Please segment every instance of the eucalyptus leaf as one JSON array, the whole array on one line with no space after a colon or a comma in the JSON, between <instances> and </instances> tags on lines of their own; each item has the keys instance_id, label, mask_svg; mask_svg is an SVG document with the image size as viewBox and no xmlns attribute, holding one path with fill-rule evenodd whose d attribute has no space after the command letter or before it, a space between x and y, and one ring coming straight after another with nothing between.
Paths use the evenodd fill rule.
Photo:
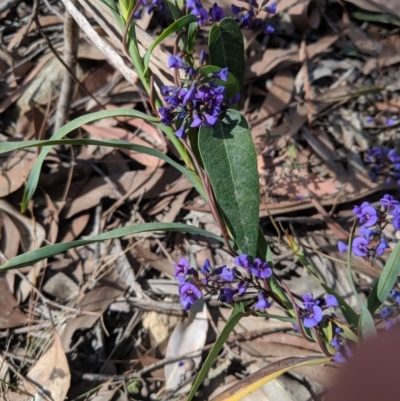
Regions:
<instances>
[{"instance_id":1,"label":"eucalyptus leaf","mask_svg":"<svg viewBox=\"0 0 400 401\"><path fill-rule=\"evenodd\" d=\"M257 251L259 211L259 185L256 156L253 140L245 119L238 111L230 109L221 115L217 123L211 127L201 127L198 140L200 154L213 188L217 203L237 245L243 253L255 256Z\"/></svg>"}]
</instances>

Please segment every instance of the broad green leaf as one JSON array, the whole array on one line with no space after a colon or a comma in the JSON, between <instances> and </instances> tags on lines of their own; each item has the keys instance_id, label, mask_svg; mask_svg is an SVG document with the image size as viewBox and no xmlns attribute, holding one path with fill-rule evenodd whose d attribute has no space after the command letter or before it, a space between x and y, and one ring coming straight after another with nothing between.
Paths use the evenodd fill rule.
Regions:
<instances>
[{"instance_id":1,"label":"broad green leaf","mask_svg":"<svg viewBox=\"0 0 400 401\"><path fill-rule=\"evenodd\" d=\"M301 367L310 366L321 365L330 361L330 358L326 357L317 357L307 357L303 358L299 357L291 357L272 363L267 366L237 382L214 398L210 401L239 401L249 394L281 375L292 369Z\"/></svg>"},{"instance_id":2,"label":"broad green leaf","mask_svg":"<svg viewBox=\"0 0 400 401\"><path fill-rule=\"evenodd\" d=\"M42 260L66 251L73 248L107 240L124 237L140 233L147 232L163 231L172 232L184 232L192 234L205 236L221 242L224 242L223 238L205 230L188 225L179 223L145 223L116 229L85 239L45 246L45 247L16 256L0 266L0 271L19 268L32 265Z\"/></svg>"},{"instance_id":3,"label":"broad green leaf","mask_svg":"<svg viewBox=\"0 0 400 401\"><path fill-rule=\"evenodd\" d=\"M221 115L217 123L211 127L201 127L199 133L199 148L200 154L214 191L217 203L237 245L243 253L248 254L254 257L257 249L259 212L259 184L257 168L256 154L251 134L245 119L238 111L230 109Z\"/></svg>"},{"instance_id":4,"label":"broad green leaf","mask_svg":"<svg viewBox=\"0 0 400 401\"><path fill-rule=\"evenodd\" d=\"M218 66L222 68L228 67L229 71L235 76L242 91L243 86L245 69L244 46L242 33L236 21L231 18L225 18L218 23L213 25L210 31L208 42L209 46L210 64Z\"/></svg>"},{"instance_id":5,"label":"broad green leaf","mask_svg":"<svg viewBox=\"0 0 400 401\"><path fill-rule=\"evenodd\" d=\"M159 158L165 161L175 168L187 177L202 197L206 197L206 194L202 185L197 175L161 152L152 148L139 145L135 145L127 141L115 139L105 140L79 139L63 139L55 140L49 139L51 140L38 140L15 142L9 142L0 144L0 153L7 151L32 147L64 145L94 145L106 147L111 147L121 149L125 149L142 153Z\"/></svg>"},{"instance_id":6,"label":"broad green leaf","mask_svg":"<svg viewBox=\"0 0 400 401\"><path fill-rule=\"evenodd\" d=\"M143 58L143 62L146 73L150 62L150 57L152 52L156 46L169 36L179 31L188 25L197 21L196 15L191 14L187 14L176 21L169 26L164 30L162 32L157 38L150 46L146 52Z\"/></svg>"},{"instance_id":7,"label":"broad green leaf","mask_svg":"<svg viewBox=\"0 0 400 401\"><path fill-rule=\"evenodd\" d=\"M377 296L380 302L382 303L386 300L394 286L397 281L400 271L400 240L391 252L383 269L378 281L377 290Z\"/></svg>"},{"instance_id":8,"label":"broad green leaf","mask_svg":"<svg viewBox=\"0 0 400 401\"><path fill-rule=\"evenodd\" d=\"M362 312L359 320L359 324L358 328L361 335L364 339L371 337L378 335L377 334L373 318L370 312L365 304L360 297L357 291L354 283L352 274L351 265L352 245L355 231L356 221L355 221L352 228L349 239L347 257L347 266L348 280L353 293L358 301Z\"/></svg>"},{"instance_id":9,"label":"broad green leaf","mask_svg":"<svg viewBox=\"0 0 400 401\"><path fill-rule=\"evenodd\" d=\"M245 314L244 307L242 303L237 303L234 307L230 316L226 324L222 330L216 341L214 345L210 351L204 363L197 376L186 401L191 401L195 395L198 389L203 382L214 361L218 355L226 340L239 321Z\"/></svg>"}]
</instances>

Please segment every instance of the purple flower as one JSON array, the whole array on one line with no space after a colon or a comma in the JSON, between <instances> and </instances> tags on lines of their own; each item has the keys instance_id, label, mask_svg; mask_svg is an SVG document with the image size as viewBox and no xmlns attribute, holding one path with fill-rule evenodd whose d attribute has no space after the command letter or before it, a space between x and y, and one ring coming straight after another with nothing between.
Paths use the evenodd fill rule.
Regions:
<instances>
[{"instance_id":1,"label":"purple flower","mask_svg":"<svg viewBox=\"0 0 400 401\"><path fill-rule=\"evenodd\" d=\"M186 136L185 129L186 131L186 126L185 122L184 122L179 129L174 132L177 137L180 138L185 138Z\"/></svg>"},{"instance_id":2,"label":"purple flower","mask_svg":"<svg viewBox=\"0 0 400 401\"><path fill-rule=\"evenodd\" d=\"M240 281L237 285L238 291L238 295L243 295L246 291L248 287L249 283L246 281Z\"/></svg>"},{"instance_id":3,"label":"purple flower","mask_svg":"<svg viewBox=\"0 0 400 401\"><path fill-rule=\"evenodd\" d=\"M171 68L180 69L185 68L189 65L180 58L182 57L171 55L169 55L168 58L168 67Z\"/></svg>"},{"instance_id":4,"label":"purple flower","mask_svg":"<svg viewBox=\"0 0 400 401\"><path fill-rule=\"evenodd\" d=\"M399 201L395 200L396 199L392 196L387 194L383 196L383 197L380 201L382 205L386 207L390 210L392 210L397 206L399 205Z\"/></svg>"},{"instance_id":5,"label":"purple flower","mask_svg":"<svg viewBox=\"0 0 400 401\"><path fill-rule=\"evenodd\" d=\"M271 34L275 32L275 28L272 26L267 24L266 26L265 24L264 30L264 34L269 35L267 34Z\"/></svg>"},{"instance_id":6,"label":"purple flower","mask_svg":"<svg viewBox=\"0 0 400 401\"><path fill-rule=\"evenodd\" d=\"M192 9L191 14L195 15L197 17L199 25L202 26L208 21L209 16L206 9L203 7L199 0L188 0L186 5L188 9Z\"/></svg>"},{"instance_id":7,"label":"purple flower","mask_svg":"<svg viewBox=\"0 0 400 401\"><path fill-rule=\"evenodd\" d=\"M241 254L234 259L234 264L243 268L247 271L249 271L250 270L251 260L250 256L246 254Z\"/></svg>"},{"instance_id":8,"label":"purple flower","mask_svg":"<svg viewBox=\"0 0 400 401\"><path fill-rule=\"evenodd\" d=\"M173 114L173 108L171 107L160 107L158 110L159 113L161 118L161 122L166 125L169 126L171 125L174 115Z\"/></svg>"},{"instance_id":9,"label":"purple flower","mask_svg":"<svg viewBox=\"0 0 400 401\"><path fill-rule=\"evenodd\" d=\"M234 281L236 274L235 275L236 271L235 268L227 268L226 266L222 266L215 269L214 270L213 274L218 277L221 281L226 282L230 282Z\"/></svg>"},{"instance_id":10,"label":"purple flower","mask_svg":"<svg viewBox=\"0 0 400 401\"><path fill-rule=\"evenodd\" d=\"M384 238L382 238L375 250L376 254L378 255L382 255L386 249L390 249L390 247Z\"/></svg>"},{"instance_id":11,"label":"purple flower","mask_svg":"<svg viewBox=\"0 0 400 401\"><path fill-rule=\"evenodd\" d=\"M366 239L362 237L355 237L353 241L352 248L353 253L357 256L363 257L367 256L369 250L368 250L367 246L369 243L370 242Z\"/></svg>"},{"instance_id":12,"label":"purple flower","mask_svg":"<svg viewBox=\"0 0 400 401\"><path fill-rule=\"evenodd\" d=\"M368 116L365 118L365 122L369 124L374 122L374 118L375 120L374 116Z\"/></svg>"},{"instance_id":13,"label":"purple flower","mask_svg":"<svg viewBox=\"0 0 400 401\"><path fill-rule=\"evenodd\" d=\"M180 285L179 290L180 300L182 305L185 310L189 310L196 300L201 298L201 293L199 289L193 284L189 283L184 283Z\"/></svg>"},{"instance_id":14,"label":"purple flower","mask_svg":"<svg viewBox=\"0 0 400 401\"><path fill-rule=\"evenodd\" d=\"M396 213L393 219L392 223L395 229L398 231L400 230L400 209L398 206L395 211L396 211Z\"/></svg>"},{"instance_id":15,"label":"purple flower","mask_svg":"<svg viewBox=\"0 0 400 401\"><path fill-rule=\"evenodd\" d=\"M363 214L362 209L368 206L369 206L369 202L364 202L360 205L362 206L354 206L352 212L356 217L361 218Z\"/></svg>"},{"instance_id":16,"label":"purple flower","mask_svg":"<svg viewBox=\"0 0 400 401\"><path fill-rule=\"evenodd\" d=\"M393 126L395 124L395 120L392 118L387 118L385 123L386 123L387 126Z\"/></svg>"},{"instance_id":17,"label":"purple flower","mask_svg":"<svg viewBox=\"0 0 400 401\"><path fill-rule=\"evenodd\" d=\"M180 263L173 263L173 265L175 268L174 276L177 277L179 277L185 279L188 273L189 269L190 266L188 261L186 258L182 257L179 262Z\"/></svg>"},{"instance_id":18,"label":"purple flower","mask_svg":"<svg viewBox=\"0 0 400 401\"><path fill-rule=\"evenodd\" d=\"M310 328L314 327L320 323L322 319L323 315L322 310L319 306L315 305L314 305L310 307L309 307L305 313L303 317L303 321L304 325L306 328Z\"/></svg>"},{"instance_id":19,"label":"purple flower","mask_svg":"<svg viewBox=\"0 0 400 401\"><path fill-rule=\"evenodd\" d=\"M265 11L270 14L275 14L277 9L277 4L275 3L273 3L269 6L265 7Z\"/></svg>"},{"instance_id":20,"label":"purple flower","mask_svg":"<svg viewBox=\"0 0 400 401\"><path fill-rule=\"evenodd\" d=\"M364 206L366 207L362 207L360 219L360 223L368 227L373 225L377 222L378 218L377 211L374 207L370 206Z\"/></svg>"},{"instance_id":21,"label":"purple flower","mask_svg":"<svg viewBox=\"0 0 400 401\"><path fill-rule=\"evenodd\" d=\"M352 352L350 348L346 345L345 340L339 335L342 331L339 327L335 327L334 330L335 335L330 343L330 345L334 347L335 349L335 355L333 356L333 360L338 363L343 364L346 362L348 358L352 357Z\"/></svg>"},{"instance_id":22,"label":"purple flower","mask_svg":"<svg viewBox=\"0 0 400 401\"><path fill-rule=\"evenodd\" d=\"M391 308L385 307L383 307L380 312L380 316L382 319L384 323L386 330L389 330L395 323L395 317L394 312Z\"/></svg>"},{"instance_id":23,"label":"purple flower","mask_svg":"<svg viewBox=\"0 0 400 401\"><path fill-rule=\"evenodd\" d=\"M184 94L182 104L184 106L186 106L189 101L191 101L195 100L196 96L196 82L193 82L192 85L188 91Z\"/></svg>"},{"instance_id":24,"label":"purple flower","mask_svg":"<svg viewBox=\"0 0 400 401\"><path fill-rule=\"evenodd\" d=\"M332 294L328 294L327 296L326 294L324 308L333 307L338 307L339 305L337 298L333 295Z\"/></svg>"},{"instance_id":25,"label":"purple flower","mask_svg":"<svg viewBox=\"0 0 400 401\"><path fill-rule=\"evenodd\" d=\"M223 81L227 81L228 80L228 76L229 72L228 73L228 68L224 68L219 71L219 72L214 74L215 77Z\"/></svg>"},{"instance_id":26,"label":"purple flower","mask_svg":"<svg viewBox=\"0 0 400 401\"><path fill-rule=\"evenodd\" d=\"M392 290L391 293L391 297L396 299L396 301L400 306L400 291L394 290Z\"/></svg>"},{"instance_id":27,"label":"purple flower","mask_svg":"<svg viewBox=\"0 0 400 401\"><path fill-rule=\"evenodd\" d=\"M263 262L258 258L256 258L252 264L250 266L251 273L256 277L263 279L264 279L268 278L272 276L272 267L270 263L268 262Z\"/></svg>"},{"instance_id":28,"label":"purple flower","mask_svg":"<svg viewBox=\"0 0 400 401\"><path fill-rule=\"evenodd\" d=\"M246 10L233 4L231 6L231 9L234 15L238 15L242 10Z\"/></svg>"},{"instance_id":29,"label":"purple flower","mask_svg":"<svg viewBox=\"0 0 400 401\"><path fill-rule=\"evenodd\" d=\"M377 232L376 230L370 229L366 227L364 225L360 227L360 235L364 237L369 241L371 240L371 239Z\"/></svg>"},{"instance_id":30,"label":"purple flower","mask_svg":"<svg viewBox=\"0 0 400 401\"><path fill-rule=\"evenodd\" d=\"M319 301L314 300L312 294L305 294L301 297L303 298L303 303L305 310L301 312L302 314L303 323L306 328L310 328L314 327L319 324L322 319L323 315L322 310L318 305Z\"/></svg>"},{"instance_id":31,"label":"purple flower","mask_svg":"<svg viewBox=\"0 0 400 401\"><path fill-rule=\"evenodd\" d=\"M338 249L340 253L346 252L348 249L348 245L342 241L339 241L338 244Z\"/></svg>"},{"instance_id":32,"label":"purple flower","mask_svg":"<svg viewBox=\"0 0 400 401\"><path fill-rule=\"evenodd\" d=\"M220 298L221 302L225 302L229 303L233 301L233 297L238 293L238 290L236 289L232 289L227 287L223 287L225 288L222 288L220 294Z\"/></svg>"},{"instance_id":33,"label":"purple flower","mask_svg":"<svg viewBox=\"0 0 400 401\"><path fill-rule=\"evenodd\" d=\"M224 18L224 14L222 8L217 5L217 3L214 3L209 13L212 21L214 22L218 22L222 19Z\"/></svg>"},{"instance_id":34,"label":"purple flower","mask_svg":"<svg viewBox=\"0 0 400 401\"><path fill-rule=\"evenodd\" d=\"M259 292L258 295L258 299L254 307L256 310L260 310L262 311L270 307L271 305L268 301L264 296L262 292Z\"/></svg>"},{"instance_id":35,"label":"purple flower","mask_svg":"<svg viewBox=\"0 0 400 401\"><path fill-rule=\"evenodd\" d=\"M212 269L209 259L206 259L201 270L200 270L203 275L207 275L211 273Z\"/></svg>"}]
</instances>

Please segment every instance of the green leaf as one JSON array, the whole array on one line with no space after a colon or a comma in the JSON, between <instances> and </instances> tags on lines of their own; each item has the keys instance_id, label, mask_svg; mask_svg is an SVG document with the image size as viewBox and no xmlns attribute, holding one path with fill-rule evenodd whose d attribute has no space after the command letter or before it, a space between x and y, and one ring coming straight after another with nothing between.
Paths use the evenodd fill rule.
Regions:
<instances>
[{"instance_id":1,"label":"green leaf","mask_svg":"<svg viewBox=\"0 0 400 401\"><path fill-rule=\"evenodd\" d=\"M218 23L213 25L210 31L208 43L209 44L210 64L218 66L222 68L228 67L229 71L235 76L241 89L243 88L245 69L244 46L242 33L236 21L231 18L225 18Z\"/></svg>"},{"instance_id":2,"label":"green leaf","mask_svg":"<svg viewBox=\"0 0 400 401\"><path fill-rule=\"evenodd\" d=\"M265 367L237 382L214 398L210 401L239 401L249 394L276 378L290 370L300 367L319 365L329 362L331 358L325 357L307 357L303 358L299 357L291 357L272 363Z\"/></svg>"},{"instance_id":3,"label":"green leaf","mask_svg":"<svg viewBox=\"0 0 400 401\"><path fill-rule=\"evenodd\" d=\"M221 115L217 123L211 127L201 127L199 133L199 148L204 165L212 185L218 205L235 241L242 252L254 257L257 251L259 211L259 184L257 168L256 154L251 134L244 118L238 111L230 109Z\"/></svg>"},{"instance_id":4,"label":"green leaf","mask_svg":"<svg viewBox=\"0 0 400 401\"><path fill-rule=\"evenodd\" d=\"M152 52L156 46L169 36L179 31L188 25L197 21L196 15L191 14L187 14L176 21L169 26L164 30L162 32L157 38L150 46L143 57L143 61L145 72L145 74L147 70L150 62L150 57Z\"/></svg>"},{"instance_id":5,"label":"green leaf","mask_svg":"<svg viewBox=\"0 0 400 401\"><path fill-rule=\"evenodd\" d=\"M197 29L198 25L196 21L195 23L191 23L189 26L187 35L186 50L187 54L190 56L194 53L195 45L197 34Z\"/></svg>"},{"instance_id":6,"label":"green leaf","mask_svg":"<svg viewBox=\"0 0 400 401\"><path fill-rule=\"evenodd\" d=\"M400 26L400 20L397 16L388 14L372 13L364 11L358 11L360 12L355 12L351 14L351 16L357 19L362 21L373 22L383 23L397 25L395 26Z\"/></svg>"},{"instance_id":7,"label":"green leaf","mask_svg":"<svg viewBox=\"0 0 400 401\"><path fill-rule=\"evenodd\" d=\"M296 324L297 322L295 317L284 316L280 315L271 314L263 312L253 312L253 315L266 318L280 320L278 321L293 323L291 324Z\"/></svg>"},{"instance_id":8,"label":"green leaf","mask_svg":"<svg viewBox=\"0 0 400 401\"><path fill-rule=\"evenodd\" d=\"M68 145L93 145L123 149L134 151L150 155L156 157L165 161L175 168L187 177L202 197L205 197L206 195L203 187L197 175L161 152L152 148L139 145L135 145L127 141L115 139L105 140L79 139L63 139L55 140L49 139L51 140L39 140L15 142L9 142L0 144L0 154L6 149L6 151L32 147L45 146Z\"/></svg>"},{"instance_id":9,"label":"green leaf","mask_svg":"<svg viewBox=\"0 0 400 401\"><path fill-rule=\"evenodd\" d=\"M175 1L173 0L166 0L166 2L170 11L172 15L174 20L176 20L178 19L180 14L180 10L175 3Z\"/></svg>"},{"instance_id":10,"label":"green leaf","mask_svg":"<svg viewBox=\"0 0 400 401\"><path fill-rule=\"evenodd\" d=\"M355 231L356 221L355 221L352 228L350 235L348 246L347 259L347 266L348 280L353 293L358 301L360 305L362 312L359 321L359 331L362 337L365 338L376 336L377 334L373 318L370 312L365 304L361 299L357 291L354 283L352 274L351 265L352 245Z\"/></svg>"},{"instance_id":11,"label":"green leaf","mask_svg":"<svg viewBox=\"0 0 400 401\"><path fill-rule=\"evenodd\" d=\"M208 372L210 369L212 364L218 355L226 340L239 321L245 314L244 307L242 303L237 303L234 307L230 316L226 324L222 330L215 343L209 353L204 363L197 376L186 401L191 401L195 395L198 389L203 382L206 377Z\"/></svg>"},{"instance_id":12,"label":"green leaf","mask_svg":"<svg viewBox=\"0 0 400 401\"><path fill-rule=\"evenodd\" d=\"M91 244L97 242L118 238L145 232L163 231L172 232L184 232L192 234L205 236L221 242L224 242L223 238L205 230L188 225L179 223L147 223L115 229L83 240L79 240L63 243L46 246L42 248L19 255L9 260L0 267L2 271L19 268L32 265L42 260L66 251L70 249Z\"/></svg>"},{"instance_id":13,"label":"green leaf","mask_svg":"<svg viewBox=\"0 0 400 401\"><path fill-rule=\"evenodd\" d=\"M400 271L400 240L390 254L383 270L380 276L378 281L377 292L378 300L382 303L386 300L394 286L397 281Z\"/></svg>"},{"instance_id":14,"label":"green leaf","mask_svg":"<svg viewBox=\"0 0 400 401\"><path fill-rule=\"evenodd\" d=\"M71 132L83 125L100 119L114 117L133 117L140 118L157 126L162 130L166 127L160 122L158 118L152 117L138 111L130 109L115 109L96 112L82 116L70 122L64 126L51 137L55 140L61 139ZM30 173L27 181L25 185L25 191L23 197L21 208L23 212L26 210L28 204L36 190L42 165L47 155L51 150L51 146L44 146L33 168ZM4 143L0 143L0 153L2 153L19 148L17 143L9 142Z\"/></svg>"},{"instance_id":15,"label":"green leaf","mask_svg":"<svg viewBox=\"0 0 400 401\"><path fill-rule=\"evenodd\" d=\"M371 313L375 312L383 302L385 302L390 293L394 286L397 281L400 271L400 242L397 243L395 247L390 254L379 278L379 279L373 288L368 297L368 308Z\"/></svg>"}]
</instances>

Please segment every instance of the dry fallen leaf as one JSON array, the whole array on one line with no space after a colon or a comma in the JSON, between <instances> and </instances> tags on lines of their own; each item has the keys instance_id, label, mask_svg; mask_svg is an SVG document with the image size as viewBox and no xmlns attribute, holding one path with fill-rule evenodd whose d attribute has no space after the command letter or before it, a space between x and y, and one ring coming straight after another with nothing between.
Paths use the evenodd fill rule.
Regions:
<instances>
[{"instance_id":1,"label":"dry fallen leaf","mask_svg":"<svg viewBox=\"0 0 400 401\"><path fill-rule=\"evenodd\" d=\"M369 11L381 13L385 13L397 15L400 18L400 2L397 0L345 0L351 3L356 5L362 9Z\"/></svg>"},{"instance_id":2,"label":"dry fallen leaf","mask_svg":"<svg viewBox=\"0 0 400 401\"><path fill-rule=\"evenodd\" d=\"M189 314L189 318L185 321L178 324L173 331L168 343L166 354L166 358L195 352L201 350L205 345L208 327L207 307L203 299L199 299L191 308ZM200 355L191 359L184 360L183 363L178 362L171 364L165 365L165 375L166 379L165 390L175 390L184 379L188 373L190 376L192 370L198 367L201 361Z\"/></svg>"},{"instance_id":3,"label":"dry fallen leaf","mask_svg":"<svg viewBox=\"0 0 400 401\"><path fill-rule=\"evenodd\" d=\"M24 383L24 385L20 384L21 388L35 395L35 400L42 401L50 399L53 401L64 401L70 386L71 375L70 374L68 362L59 337L58 333L54 331L54 344L41 356L30 370ZM10 399L13 401L32 401L32 397L11 394Z\"/></svg>"},{"instance_id":4,"label":"dry fallen leaf","mask_svg":"<svg viewBox=\"0 0 400 401\"><path fill-rule=\"evenodd\" d=\"M0 329L6 329L23 326L27 322L27 318L23 312L19 308L17 301L14 296L8 284L7 280L4 275L0 275Z\"/></svg>"}]
</instances>

